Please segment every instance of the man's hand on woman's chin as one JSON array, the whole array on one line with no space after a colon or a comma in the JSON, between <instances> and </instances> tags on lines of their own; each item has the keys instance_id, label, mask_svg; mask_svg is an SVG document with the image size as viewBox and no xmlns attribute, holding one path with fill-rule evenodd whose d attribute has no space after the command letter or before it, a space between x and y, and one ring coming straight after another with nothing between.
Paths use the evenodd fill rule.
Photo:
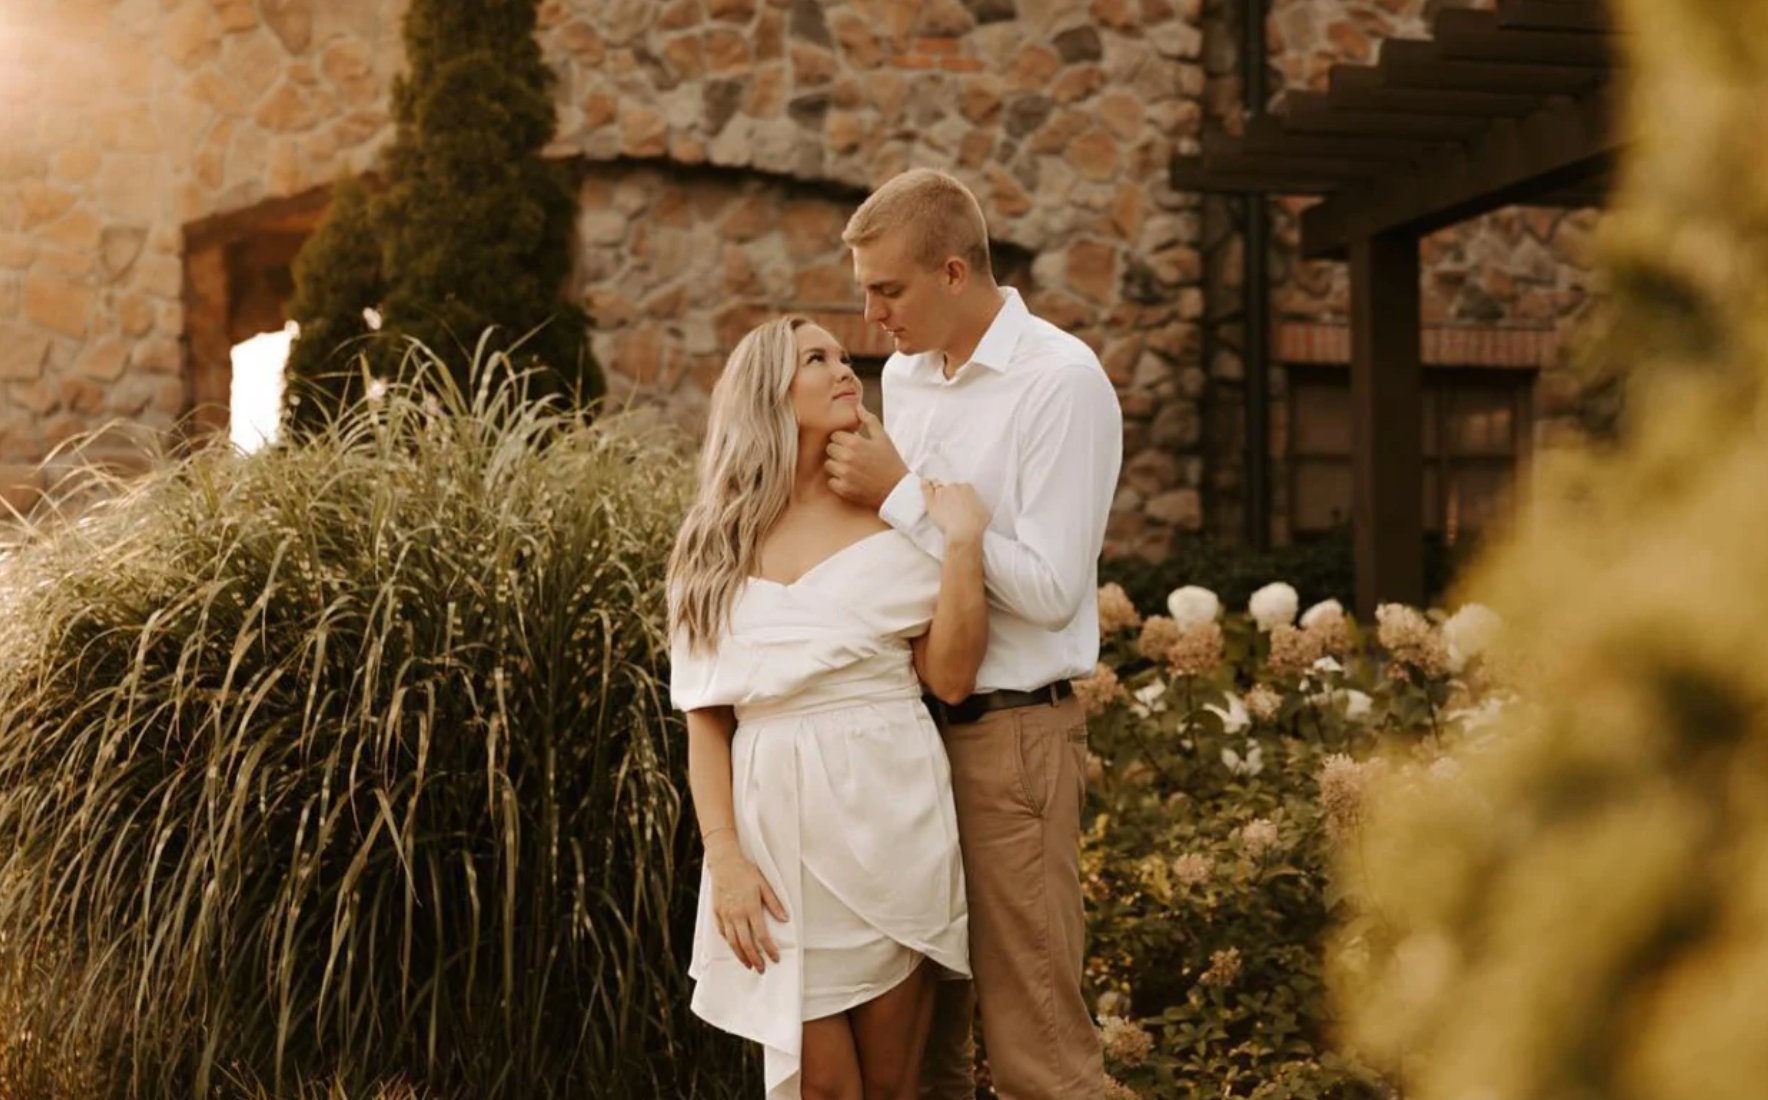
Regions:
<instances>
[{"instance_id":1,"label":"man's hand on woman's chin","mask_svg":"<svg viewBox=\"0 0 1768 1100\"><path fill-rule=\"evenodd\" d=\"M859 431L834 433L827 447L825 469L830 479L830 487L844 499L876 511L908 471L895 446L886 434L880 421L868 410L861 407Z\"/></svg>"}]
</instances>

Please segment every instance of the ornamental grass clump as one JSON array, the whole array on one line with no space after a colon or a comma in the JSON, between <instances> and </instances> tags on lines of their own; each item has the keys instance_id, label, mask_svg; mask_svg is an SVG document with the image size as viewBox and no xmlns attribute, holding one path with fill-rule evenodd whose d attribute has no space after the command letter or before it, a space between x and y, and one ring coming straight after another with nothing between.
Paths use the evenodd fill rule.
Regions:
<instances>
[{"instance_id":1,"label":"ornamental grass clump","mask_svg":"<svg viewBox=\"0 0 1768 1100\"><path fill-rule=\"evenodd\" d=\"M101 1078L89 1096L293 1095L321 1080L359 1096L400 1081L427 1098L733 1096L747 1082L688 1018L682 966L692 846L681 828L679 729L666 703L663 564L692 480L676 444L527 401L501 354L481 358L467 393L420 347L405 381L361 402L302 442L244 457L216 447L160 466L81 519L28 531L0 568L0 993L14 1080L51 1082L21 1093L43 1098L70 1060Z\"/></svg>"},{"instance_id":2,"label":"ornamental grass clump","mask_svg":"<svg viewBox=\"0 0 1768 1100\"><path fill-rule=\"evenodd\" d=\"M1528 524L1475 583L1507 625L1512 669L1531 708L1496 718L1503 735L1460 767L1453 798L1426 782L1368 791L1359 855L1345 864L1366 874L1365 904L1340 936L1338 995L1356 1051L1391 1073L1407 1096L1512 1098L1720 1098L1760 1096L1768 1079L1761 999L1768 968L1768 678L1762 642L1768 580L1768 145L1753 140L1768 93L1768 2L1626 0L1617 6L1629 51L1628 152L1603 244L1613 296L1589 345L1588 359L1624 394L1620 417L1592 449L1542 470Z\"/></svg>"}]
</instances>

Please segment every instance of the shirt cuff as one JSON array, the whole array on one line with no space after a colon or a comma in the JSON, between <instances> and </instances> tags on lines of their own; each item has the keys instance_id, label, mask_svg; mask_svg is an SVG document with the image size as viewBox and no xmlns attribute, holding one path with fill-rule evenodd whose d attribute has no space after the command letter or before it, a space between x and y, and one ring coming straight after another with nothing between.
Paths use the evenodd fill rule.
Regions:
<instances>
[{"instance_id":1,"label":"shirt cuff","mask_svg":"<svg viewBox=\"0 0 1768 1100\"><path fill-rule=\"evenodd\" d=\"M879 509L879 515L894 528L906 534L914 528L925 515L925 499L919 479L911 472L901 478Z\"/></svg>"}]
</instances>

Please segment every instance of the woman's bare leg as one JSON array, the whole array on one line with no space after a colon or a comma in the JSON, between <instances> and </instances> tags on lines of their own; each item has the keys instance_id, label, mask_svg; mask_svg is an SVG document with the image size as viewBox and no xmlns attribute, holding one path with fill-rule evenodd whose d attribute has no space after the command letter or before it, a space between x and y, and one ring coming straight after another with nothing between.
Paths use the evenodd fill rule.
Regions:
<instances>
[{"instance_id":1,"label":"woman's bare leg","mask_svg":"<svg viewBox=\"0 0 1768 1100\"><path fill-rule=\"evenodd\" d=\"M802 1031L801 1074L801 1100L862 1100L861 1076L852 1024L845 1013L804 1022Z\"/></svg>"},{"instance_id":2,"label":"woman's bare leg","mask_svg":"<svg viewBox=\"0 0 1768 1100\"><path fill-rule=\"evenodd\" d=\"M909 978L883 995L850 1011L864 1100L914 1100L918 1094L921 1068L934 1002L935 979L933 966L923 960Z\"/></svg>"}]
</instances>

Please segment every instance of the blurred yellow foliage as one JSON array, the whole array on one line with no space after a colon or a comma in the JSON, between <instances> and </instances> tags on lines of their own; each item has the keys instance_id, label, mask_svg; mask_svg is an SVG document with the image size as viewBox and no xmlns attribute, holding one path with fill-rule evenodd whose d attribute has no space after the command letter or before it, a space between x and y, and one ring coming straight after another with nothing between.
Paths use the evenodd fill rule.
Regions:
<instances>
[{"instance_id":1,"label":"blurred yellow foliage","mask_svg":"<svg viewBox=\"0 0 1768 1100\"><path fill-rule=\"evenodd\" d=\"M1614 292L1584 351L1592 370L1624 381L1623 409L1614 438L1539 471L1527 521L1481 568L1471 587L1504 615L1525 697L1498 749L1469 757L1450 797L1439 783L1386 788L1359 845L1346 845L1343 873L1360 884L1364 912L1339 932L1335 992L1348 1020L1346 1039L1418 1097L1712 1099L1762 1096L1768 1080L1768 756L1768 272L1768 3L1763 0L1619 0L1629 74L1624 124L1631 143L1602 245Z\"/></svg>"}]
</instances>

